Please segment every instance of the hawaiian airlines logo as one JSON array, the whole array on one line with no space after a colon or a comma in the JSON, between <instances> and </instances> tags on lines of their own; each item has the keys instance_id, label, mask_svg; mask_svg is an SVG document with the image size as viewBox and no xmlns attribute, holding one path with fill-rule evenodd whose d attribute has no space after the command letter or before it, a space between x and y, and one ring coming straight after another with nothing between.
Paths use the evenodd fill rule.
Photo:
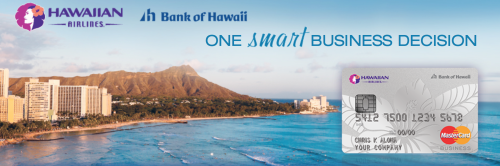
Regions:
<instances>
[{"instance_id":1,"label":"hawaiian airlines logo","mask_svg":"<svg viewBox=\"0 0 500 166\"><path fill-rule=\"evenodd\" d=\"M26 3L18 8L17 12L15 15L15 17L17 21L17 23L20 27L29 31L39 28L44 24L45 16L44 12L44 8L40 6L33 3Z\"/></svg>"},{"instance_id":2,"label":"hawaiian airlines logo","mask_svg":"<svg viewBox=\"0 0 500 166\"><path fill-rule=\"evenodd\" d=\"M376 75L365 75L361 76L356 74L354 74L350 76L349 81L353 84L357 84L361 82L364 83L388 83L389 77L390 76ZM361 81L362 80L364 81Z\"/></svg>"},{"instance_id":3,"label":"hawaiian airlines logo","mask_svg":"<svg viewBox=\"0 0 500 166\"><path fill-rule=\"evenodd\" d=\"M358 74L354 74L352 75L351 75L349 79L352 84L358 84L360 81L360 76L356 75Z\"/></svg>"},{"instance_id":4,"label":"hawaiian airlines logo","mask_svg":"<svg viewBox=\"0 0 500 166\"><path fill-rule=\"evenodd\" d=\"M49 9L46 10L42 7L33 3L26 3L18 8L17 12L15 16L17 23L20 27L29 31L39 28L43 25L47 13L47 17L57 17L50 20L56 22L58 19L63 17L72 18L76 17L81 18L86 18L84 17L92 18L92 20L83 21L79 20L77 21L71 20L57 23L48 25L66 26L69 28L99 28L114 25L121 25L123 24L111 23L100 20L105 17L111 18L115 17L123 17L123 8L60 8L56 8L46 7ZM112 19L106 19L107 21Z\"/></svg>"},{"instance_id":5,"label":"hawaiian airlines logo","mask_svg":"<svg viewBox=\"0 0 500 166\"><path fill-rule=\"evenodd\" d=\"M440 137L442 141L446 144L455 144L453 143L463 144L461 145L468 143L471 138L471 133L469 129L467 127L463 126L456 127L456 128L452 126L446 126L441 130Z\"/></svg>"}]
</instances>

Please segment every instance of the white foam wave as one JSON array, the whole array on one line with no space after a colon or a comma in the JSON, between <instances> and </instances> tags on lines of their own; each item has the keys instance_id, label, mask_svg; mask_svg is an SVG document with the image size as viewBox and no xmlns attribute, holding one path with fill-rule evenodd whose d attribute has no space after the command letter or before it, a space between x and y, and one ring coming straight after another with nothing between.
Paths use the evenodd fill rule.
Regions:
<instances>
[{"instance_id":1,"label":"white foam wave","mask_svg":"<svg viewBox=\"0 0 500 166\"><path fill-rule=\"evenodd\" d=\"M277 166L281 166L281 165L274 163L270 161L270 157L263 157L253 156L243 153L242 154L253 160L259 161L264 163L268 165Z\"/></svg>"},{"instance_id":2,"label":"white foam wave","mask_svg":"<svg viewBox=\"0 0 500 166\"><path fill-rule=\"evenodd\" d=\"M161 146L159 145L164 145L164 142L159 142L158 145Z\"/></svg>"},{"instance_id":3,"label":"white foam wave","mask_svg":"<svg viewBox=\"0 0 500 166\"><path fill-rule=\"evenodd\" d=\"M165 153L170 153L172 152L163 148L159 147L159 150L163 151Z\"/></svg>"},{"instance_id":4,"label":"white foam wave","mask_svg":"<svg viewBox=\"0 0 500 166\"><path fill-rule=\"evenodd\" d=\"M227 140L225 139L219 138L217 137L213 137L213 139L218 140Z\"/></svg>"},{"instance_id":5,"label":"white foam wave","mask_svg":"<svg viewBox=\"0 0 500 166\"><path fill-rule=\"evenodd\" d=\"M187 164L191 163L188 161L189 160L181 159L182 163Z\"/></svg>"},{"instance_id":6,"label":"white foam wave","mask_svg":"<svg viewBox=\"0 0 500 166\"><path fill-rule=\"evenodd\" d=\"M172 136L180 136L180 135L172 133L165 133L165 132L159 135Z\"/></svg>"}]
</instances>

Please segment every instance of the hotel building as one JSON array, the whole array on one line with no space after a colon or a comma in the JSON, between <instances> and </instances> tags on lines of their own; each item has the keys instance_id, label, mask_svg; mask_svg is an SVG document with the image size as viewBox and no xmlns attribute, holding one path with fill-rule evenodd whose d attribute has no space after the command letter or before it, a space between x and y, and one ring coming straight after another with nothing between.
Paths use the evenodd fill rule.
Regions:
<instances>
[{"instance_id":1,"label":"hotel building","mask_svg":"<svg viewBox=\"0 0 500 166\"><path fill-rule=\"evenodd\" d=\"M304 101L300 101L294 100L294 104L295 108L299 109L302 107L308 107L309 109L305 111L318 112L326 112L329 106L329 102L327 102L326 96L321 95L319 96L314 96L310 99L309 100L305 99L302 100Z\"/></svg>"},{"instance_id":2,"label":"hotel building","mask_svg":"<svg viewBox=\"0 0 500 166\"><path fill-rule=\"evenodd\" d=\"M8 92L9 82L9 70L7 69L0 69L0 121L13 123L22 120L24 115L24 99L17 96L13 96L9 90Z\"/></svg>"},{"instance_id":3,"label":"hotel building","mask_svg":"<svg viewBox=\"0 0 500 166\"><path fill-rule=\"evenodd\" d=\"M88 90L87 109L87 114L91 114L94 115L98 114L102 114L106 116L111 115L111 102L112 97L111 94L107 93L107 89L106 88L102 88L100 89L96 86L89 86L87 92Z\"/></svg>"},{"instance_id":4,"label":"hotel building","mask_svg":"<svg viewBox=\"0 0 500 166\"><path fill-rule=\"evenodd\" d=\"M17 96L9 95L11 96L5 97L0 97L0 121L14 123L19 121L23 119L24 109L24 99Z\"/></svg>"},{"instance_id":5,"label":"hotel building","mask_svg":"<svg viewBox=\"0 0 500 166\"><path fill-rule=\"evenodd\" d=\"M62 119L66 119L71 117L75 118L84 117L86 113L86 109L87 103L86 104L87 94L87 86L59 86L59 99L57 115L61 116Z\"/></svg>"},{"instance_id":6,"label":"hotel building","mask_svg":"<svg viewBox=\"0 0 500 166\"><path fill-rule=\"evenodd\" d=\"M50 87L48 82L39 82L39 78L31 78L30 81L25 83L25 106L27 114L25 116L26 119L33 120L49 120L48 117L49 109L52 108L48 105L55 103L50 100L54 98L51 94Z\"/></svg>"},{"instance_id":7,"label":"hotel building","mask_svg":"<svg viewBox=\"0 0 500 166\"><path fill-rule=\"evenodd\" d=\"M7 69L0 69L0 97L8 97L9 93L8 89L9 87L9 70Z\"/></svg>"},{"instance_id":8,"label":"hotel building","mask_svg":"<svg viewBox=\"0 0 500 166\"><path fill-rule=\"evenodd\" d=\"M84 117L85 115L100 114L107 116L111 115L111 94L107 93L107 88L99 88L95 86L79 85L81 86L61 85L60 84L59 80L50 79L49 82L43 83L38 83L38 79L33 79L26 83L27 87L26 92L26 101L28 116L28 120L52 120L76 118ZM43 88L38 88L38 93L28 93L34 89L28 89L28 85L39 85L37 84L44 85ZM47 107L32 107L33 103L43 103L43 105L47 105ZM42 113L37 112L44 112Z\"/></svg>"},{"instance_id":9,"label":"hotel building","mask_svg":"<svg viewBox=\"0 0 500 166\"><path fill-rule=\"evenodd\" d=\"M59 90L60 80L57 80L49 79L49 83L48 81L49 87L49 102L50 100L49 106L48 119L54 121L58 119L57 116L58 105L59 97Z\"/></svg>"}]
</instances>

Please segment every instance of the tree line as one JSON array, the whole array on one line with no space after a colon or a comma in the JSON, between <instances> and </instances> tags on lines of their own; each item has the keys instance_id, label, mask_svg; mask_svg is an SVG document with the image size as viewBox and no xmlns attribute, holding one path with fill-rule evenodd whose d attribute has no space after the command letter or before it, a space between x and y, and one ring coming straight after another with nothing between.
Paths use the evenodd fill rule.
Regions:
<instances>
[{"instance_id":1,"label":"tree line","mask_svg":"<svg viewBox=\"0 0 500 166\"><path fill-rule=\"evenodd\" d=\"M253 115L272 115L282 113L296 113L300 111L294 108L292 103L276 103L272 100L268 99L259 99L255 98L247 99L226 99L220 98L209 100L193 97L176 98L164 97L153 98L145 97L135 97L113 96L113 100L126 102L133 101L143 103L134 105L123 105L119 102L112 105L112 116L92 115L87 115L83 118L77 118L61 120L54 124L48 121L31 121L23 120L16 123L0 122L0 138L7 139L19 137L23 137L23 134L30 132L36 132L47 131L55 129L63 129L75 127L94 127L99 125L138 120L162 118L184 118L189 115L191 118L210 117L250 116ZM143 104L148 101L155 101L151 104Z\"/></svg>"}]
</instances>

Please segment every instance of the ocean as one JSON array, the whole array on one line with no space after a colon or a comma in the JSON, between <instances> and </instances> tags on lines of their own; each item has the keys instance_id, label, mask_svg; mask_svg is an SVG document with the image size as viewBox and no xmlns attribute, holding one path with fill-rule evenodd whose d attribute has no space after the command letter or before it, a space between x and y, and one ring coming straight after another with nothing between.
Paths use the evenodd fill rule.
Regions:
<instances>
[{"instance_id":1,"label":"ocean","mask_svg":"<svg viewBox=\"0 0 500 166\"><path fill-rule=\"evenodd\" d=\"M121 127L126 130L101 134L94 134L102 131L88 131L46 134L42 138L52 138L65 137L61 140L44 142L27 142L0 148L0 165L284 165L434 165L500 165L500 103L489 103L479 102L479 110L479 137L479 152L471 154L344 154L341 149L341 113L331 113L324 115L286 115L261 118L229 119L191 121L187 124L144 123ZM339 105L341 101L335 100L329 100L332 105ZM274 99L279 102L291 102L286 99Z\"/></svg>"}]
</instances>

